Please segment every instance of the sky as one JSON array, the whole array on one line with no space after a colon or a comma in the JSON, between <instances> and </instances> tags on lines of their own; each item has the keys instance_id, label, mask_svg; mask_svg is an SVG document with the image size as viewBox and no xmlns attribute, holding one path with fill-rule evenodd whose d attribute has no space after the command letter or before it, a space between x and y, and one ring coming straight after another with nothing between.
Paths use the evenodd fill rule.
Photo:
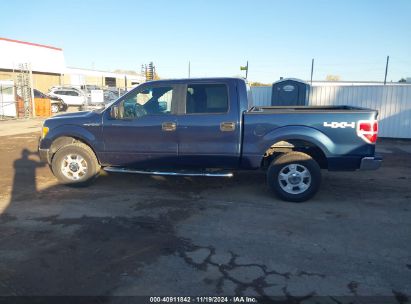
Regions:
<instances>
[{"instance_id":1,"label":"sky","mask_svg":"<svg viewBox=\"0 0 411 304\"><path fill-rule=\"evenodd\" d=\"M160 78L180 78L188 76L188 62L191 61L191 77L234 76L245 76L239 67L249 61L249 80L270 83L282 77L293 77L306 80L310 78L311 61L314 57L314 80L324 80L329 75L336 75L346 81L383 81L387 54L390 59L387 81L397 81L403 77L411 77L411 0L335 0L331 1L309 0L278 1L274 0L190 0L153 0L149 1L123 0L112 1L94 0L32 0L0 0L2 11L0 22L0 37L50 45L63 48L67 66L112 71L118 69L140 71L141 65L153 61Z\"/></svg>"}]
</instances>

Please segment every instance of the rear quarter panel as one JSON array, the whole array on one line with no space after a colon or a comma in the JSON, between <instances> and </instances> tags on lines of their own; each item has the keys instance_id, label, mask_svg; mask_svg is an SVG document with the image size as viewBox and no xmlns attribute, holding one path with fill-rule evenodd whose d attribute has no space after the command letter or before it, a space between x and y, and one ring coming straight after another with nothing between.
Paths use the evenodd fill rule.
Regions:
<instances>
[{"instance_id":1,"label":"rear quarter panel","mask_svg":"<svg viewBox=\"0 0 411 304\"><path fill-rule=\"evenodd\" d=\"M356 160L366 156L370 156L374 155L375 145L368 144L357 135L356 127L358 120L371 120L376 119L377 112L372 110L347 110L317 111L313 110L301 111L284 110L284 111L278 110L266 113L262 112L244 112L244 119L243 162L244 167L259 167L264 154L270 146L279 141L295 139L305 140L314 144L322 150L331 164L331 170L334 169L332 163L341 159L351 159ZM339 127L335 128L324 126L324 123L331 123L334 122L341 122L354 123L355 127Z\"/></svg>"}]
</instances>

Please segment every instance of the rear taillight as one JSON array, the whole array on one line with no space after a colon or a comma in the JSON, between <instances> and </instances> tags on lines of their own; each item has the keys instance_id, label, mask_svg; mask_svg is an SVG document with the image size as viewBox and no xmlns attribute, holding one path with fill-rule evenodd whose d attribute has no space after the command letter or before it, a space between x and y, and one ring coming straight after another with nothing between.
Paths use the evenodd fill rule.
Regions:
<instances>
[{"instance_id":1,"label":"rear taillight","mask_svg":"<svg viewBox=\"0 0 411 304\"><path fill-rule=\"evenodd\" d=\"M362 120L357 122L357 135L361 138L368 143L374 144L377 140L378 132L378 121L374 120Z\"/></svg>"}]
</instances>

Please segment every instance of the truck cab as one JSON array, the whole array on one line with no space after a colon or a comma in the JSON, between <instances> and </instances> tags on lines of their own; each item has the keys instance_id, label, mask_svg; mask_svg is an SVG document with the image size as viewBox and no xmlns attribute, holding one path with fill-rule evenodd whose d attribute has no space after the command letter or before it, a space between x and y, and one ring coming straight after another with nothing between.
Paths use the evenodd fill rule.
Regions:
<instances>
[{"instance_id":1,"label":"truck cab","mask_svg":"<svg viewBox=\"0 0 411 304\"><path fill-rule=\"evenodd\" d=\"M114 104L110 109L105 111L102 117L102 131L105 150L101 158L102 162L116 166L136 167L178 167L182 166L207 168L211 167L224 168L235 168L239 166L241 147L241 110L239 106L235 80L230 79L212 79L208 80L172 81L161 81L145 83L127 94L121 101Z\"/></svg>"}]
</instances>

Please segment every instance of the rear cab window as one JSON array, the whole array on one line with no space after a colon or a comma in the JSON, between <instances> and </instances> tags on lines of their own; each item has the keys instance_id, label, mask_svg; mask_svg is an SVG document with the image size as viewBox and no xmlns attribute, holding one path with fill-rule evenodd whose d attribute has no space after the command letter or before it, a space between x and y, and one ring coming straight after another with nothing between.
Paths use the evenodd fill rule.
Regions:
<instances>
[{"instance_id":1,"label":"rear cab window","mask_svg":"<svg viewBox=\"0 0 411 304\"><path fill-rule=\"evenodd\" d=\"M186 97L186 114L197 114L220 113L227 113L229 109L228 96L228 88L226 84L188 84L187 88Z\"/></svg>"}]
</instances>

